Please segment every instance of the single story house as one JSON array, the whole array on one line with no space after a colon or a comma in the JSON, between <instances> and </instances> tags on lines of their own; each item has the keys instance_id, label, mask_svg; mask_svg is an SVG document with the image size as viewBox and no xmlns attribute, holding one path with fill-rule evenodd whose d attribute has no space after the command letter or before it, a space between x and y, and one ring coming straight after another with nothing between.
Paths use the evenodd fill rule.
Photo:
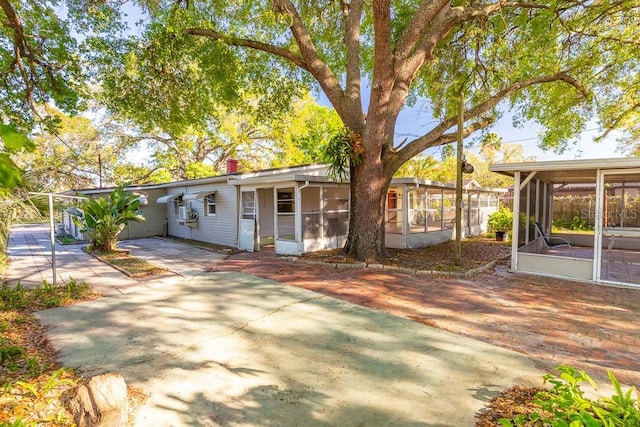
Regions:
<instances>
[{"instance_id":1,"label":"single story house","mask_svg":"<svg viewBox=\"0 0 640 427\"><path fill-rule=\"evenodd\" d=\"M640 197L638 191L640 180L640 158L613 158L497 164L491 164L489 170L515 177L513 204L513 237L511 270L549 276L583 280L640 287ZM557 219L553 208L555 198L567 198L571 188L585 201L572 215L576 223L586 227L572 231L552 232L553 221Z\"/></svg>"},{"instance_id":2,"label":"single story house","mask_svg":"<svg viewBox=\"0 0 640 427\"><path fill-rule=\"evenodd\" d=\"M350 189L348 184L340 184L329 179L327 165L312 165L239 173L232 171L224 175L159 184L131 186L126 190L141 196L141 212L147 221L129 224L122 232L120 238L134 238L166 235L235 247L249 251L272 250L279 254L297 255L308 252L341 247L344 243L348 232ZM450 185L413 178L393 179L387 195L386 223L386 245L395 248L414 248L446 241L454 238L455 210L455 188ZM506 190L482 188L473 182L468 182L464 191L463 235L476 235L486 231L487 217L498 208L498 197ZM75 208L70 207L65 211L63 228L76 238L83 238L71 220ZM86 189L73 192L88 197L107 195L113 189Z\"/></svg>"}]
</instances>

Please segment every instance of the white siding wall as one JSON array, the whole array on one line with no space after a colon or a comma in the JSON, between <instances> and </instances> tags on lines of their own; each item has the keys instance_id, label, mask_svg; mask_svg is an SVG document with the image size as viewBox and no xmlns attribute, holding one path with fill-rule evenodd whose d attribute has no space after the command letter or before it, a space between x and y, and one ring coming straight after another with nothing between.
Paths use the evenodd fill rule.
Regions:
<instances>
[{"instance_id":1,"label":"white siding wall","mask_svg":"<svg viewBox=\"0 0 640 427\"><path fill-rule=\"evenodd\" d=\"M198 213L198 219L196 223L187 225L178 223L178 219L173 202L167 203L164 211L169 223L169 235L184 238L234 247L237 247L238 200L236 187L225 183L196 186L171 188L166 190L166 194L184 192L185 196L189 194L211 191L216 193L216 215L205 215L205 203L202 198L184 202L190 204L191 210Z\"/></svg>"}]
</instances>

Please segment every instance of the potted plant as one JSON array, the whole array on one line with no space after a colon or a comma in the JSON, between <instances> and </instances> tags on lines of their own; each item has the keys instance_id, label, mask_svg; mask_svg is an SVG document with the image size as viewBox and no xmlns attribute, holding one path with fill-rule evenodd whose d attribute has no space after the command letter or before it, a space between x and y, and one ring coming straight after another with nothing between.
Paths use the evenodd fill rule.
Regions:
<instances>
[{"instance_id":1,"label":"potted plant","mask_svg":"<svg viewBox=\"0 0 640 427\"><path fill-rule=\"evenodd\" d=\"M507 232L511 230L513 221L513 214L510 209L505 207L501 207L500 209L489 216L488 221L488 230L495 233L496 240L501 241L506 241Z\"/></svg>"}]
</instances>

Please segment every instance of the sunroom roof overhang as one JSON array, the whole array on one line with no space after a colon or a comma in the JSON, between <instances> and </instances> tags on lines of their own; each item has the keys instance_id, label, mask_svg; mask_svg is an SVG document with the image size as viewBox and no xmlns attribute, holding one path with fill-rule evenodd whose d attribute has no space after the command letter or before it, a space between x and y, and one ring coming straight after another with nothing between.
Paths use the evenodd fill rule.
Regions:
<instances>
[{"instance_id":1,"label":"sunroom roof overhang","mask_svg":"<svg viewBox=\"0 0 640 427\"><path fill-rule=\"evenodd\" d=\"M506 163L502 164L491 164L489 168L491 171L510 176L514 176L516 172L520 172L523 179L531 173L535 173L535 178L545 182L556 183L585 183L596 182L597 170L618 170L620 171L629 170L629 174L623 176L623 180L634 181L640 181L640 176L637 172L640 167L640 158L614 158L610 159L586 159L555 161L539 162ZM631 171L635 169L633 173Z\"/></svg>"}]
</instances>

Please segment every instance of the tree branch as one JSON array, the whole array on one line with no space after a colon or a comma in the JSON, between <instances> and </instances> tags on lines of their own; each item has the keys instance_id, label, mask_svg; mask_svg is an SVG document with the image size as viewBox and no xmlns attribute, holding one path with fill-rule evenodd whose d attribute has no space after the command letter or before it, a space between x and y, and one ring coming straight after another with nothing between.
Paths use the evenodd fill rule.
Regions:
<instances>
[{"instance_id":1,"label":"tree branch","mask_svg":"<svg viewBox=\"0 0 640 427\"><path fill-rule=\"evenodd\" d=\"M35 112L35 107L33 99L33 87L26 70L22 58L27 55L27 44L23 26L20 18L13 7L8 0L0 0L0 7L7 19L6 25L7 25L13 29L13 44L15 59L12 63L13 65L18 67L21 77L24 83L26 100L32 110Z\"/></svg>"},{"instance_id":2,"label":"tree branch","mask_svg":"<svg viewBox=\"0 0 640 427\"><path fill-rule=\"evenodd\" d=\"M397 60L403 60L409 56L414 50L418 41L423 35L425 30L436 16L441 12L443 8L449 4L449 0L440 0L438 1L423 1L403 33L398 40L395 53Z\"/></svg>"},{"instance_id":3,"label":"tree branch","mask_svg":"<svg viewBox=\"0 0 640 427\"><path fill-rule=\"evenodd\" d=\"M468 110L464 114L465 121L479 117L491 111L503 100L509 97L515 93L527 87L534 85L561 81L572 86L587 98L591 97L586 88L575 79L569 75L567 71L563 71L551 75L535 77L531 78L515 83L511 86L500 91L483 102ZM444 120L429 132L411 142L402 149L396 152L396 156L394 156L394 164L400 165L421 152L428 148L444 144L446 144L450 136L445 137L445 132L456 124L457 118L455 115ZM478 130L491 124L491 118L484 118L475 124L465 129L471 129L475 126L481 126Z\"/></svg>"},{"instance_id":4,"label":"tree branch","mask_svg":"<svg viewBox=\"0 0 640 427\"><path fill-rule=\"evenodd\" d=\"M245 47L275 55L291 62L299 67L309 71L303 58L288 50L281 47L256 41L251 39L232 37L210 29L194 28L185 28L182 33L193 35L201 36L213 39L213 40L220 41L230 46Z\"/></svg>"},{"instance_id":5,"label":"tree branch","mask_svg":"<svg viewBox=\"0 0 640 427\"><path fill-rule=\"evenodd\" d=\"M618 126L626 117L640 109L640 102L632 105L627 109L617 116L609 126L607 126L603 133L595 138L596 141L600 141L608 136L612 131L616 130Z\"/></svg>"},{"instance_id":6,"label":"tree branch","mask_svg":"<svg viewBox=\"0 0 640 427\"><path fill-rule=\"evenodd\" d=\"M291 18L291 23L289 27L307 67L305 68L318 82L322 88L325 94L343 120L348 118L348 114L343 105L344 93L337 78L330 68L322 61L309 34L306 29L302 20L295 6L288 0L272 0L276 11Z\"/></svg>"}]
</instances>

